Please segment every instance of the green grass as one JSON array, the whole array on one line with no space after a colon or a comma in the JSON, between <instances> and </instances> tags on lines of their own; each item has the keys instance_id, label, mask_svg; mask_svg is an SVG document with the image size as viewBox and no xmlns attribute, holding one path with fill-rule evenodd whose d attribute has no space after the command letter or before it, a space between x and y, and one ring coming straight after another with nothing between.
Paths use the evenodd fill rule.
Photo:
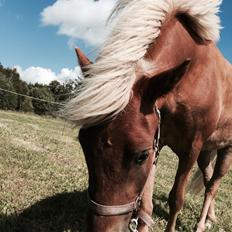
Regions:
<instances>
[{"instance_id":1,"label":"green grass","mask_svg":"<svg viewBox=\"0 0 232 232\"><path fill-rule=\"evenodd\" d=\"M79 232L84 231L84 223L87 205L87 198L86 194L87 182L87 172L84 158L80 146L77 141L77 130L73 130L68 124L63 121L55 119L27 114L0 111L0 232ZM162 150L161 156L159 161L154 192L154 202L155 206L154 213L155 226L153 231L157 232L164 231L168 214L167 197L173 183L177 163L177 159L169 149L166 148ZM232 231L232 194L231 190L232 186L232 174L231 172L224 178L217 197L217 206L218 224L213 227L212 231ZM183 210L178 219L178 231L193 231L196 221L199 216L202 200L202 196L192 196L187 194L186 202Z\"/></svg>"}]
</instances>

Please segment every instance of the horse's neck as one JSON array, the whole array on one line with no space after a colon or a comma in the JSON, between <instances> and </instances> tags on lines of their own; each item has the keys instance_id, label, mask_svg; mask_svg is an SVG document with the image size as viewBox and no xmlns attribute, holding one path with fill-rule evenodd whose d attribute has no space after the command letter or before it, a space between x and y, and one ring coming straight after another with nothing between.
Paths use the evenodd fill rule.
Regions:
<instances>
[{"instance_id":1,"label":"horse's neck","mask_svg":"<svg viewBox=\"0 0 232 232\"><path fill-rule=\"evenodd\" d=\"M227 109L232 109L232 69L230 64L225 59L218 49L213 43L203 44L197 42L188 32L179 21L174 19L164 28L160 37L156 42L155 46L150 49L149 54L153 61L158 67L167 66L174 67L188 58L192 61L188 72L183 77L175 88L166 95L158 100L157 104L161 108L162 114L162 143L170 146L174 151L179 152L184 150L191 142L196 131L196 128L201 128L202 136L206 138L217 128L218 121L222 121L227 118L221 116L224 112L228 115L232 115ZM186 138L187 144L181 140L179 144L173 137L182 138Z\"/></svg>"},{"instance_id":2,"label":"horse's neck","mask_svg":"<svg viewBox=\"0 0 232 232\"><path fill-rule=\"evenodd\" d=\"M212 44L197 47L196 53L197 55L188 74L184 77L176 88L163 98L162 98L159 105L162 105L163 119L162 129L163 143L170 146L174 151L179 152L185 150L185 145L182 140L179 145L173 137L173 135L180 138L185 137L187 141L191 141L192 137L196 131L196 126L195 122L198 122L202 131L203 137L209 136L217 127L219 121L223 124L228 115L232 115L232 94L232 66L225 59L218 49Z\"/></svg>"}]
</instances>

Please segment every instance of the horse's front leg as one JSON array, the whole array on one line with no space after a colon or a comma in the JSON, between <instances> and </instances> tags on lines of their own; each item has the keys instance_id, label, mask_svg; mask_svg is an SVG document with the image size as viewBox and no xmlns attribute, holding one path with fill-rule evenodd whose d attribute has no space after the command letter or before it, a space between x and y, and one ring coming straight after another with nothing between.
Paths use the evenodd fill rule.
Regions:
<instances>
[{"instance_id":1,"label":"horse's front leg","mask_svg":"<svg viewBox=\"0 0 232 232\"><path fill-rule=\"evenodd\" d=\"M185 189L188 178L191 170L198 157L200 149L194 149L196 150L190 152L189 155L185 155L179 156L179 162L174 184L172 189L169 195L169 218L166 230L166 232L175 232L176 222L179 211L182 209L184 202Z\"/></svg>"},{"instance_id":2,"label":"horse's front leg","mask_svg":"<svg viewBox=\"0 0 232 232\"><path fill-rule=\"evenodd\" d=\"M153 196L153 188L154 184L155 172L156 167L155 164L152 168L145 186L143 195L141 208L142 212L144 212L152 218L153 208L153 204L152 200ZM147 224L151 224L149 225L152 226L152 220L151 222L149 217L148 219L145 214L145 217L143 222L140 218L138 231L141 232L146 232L150 229L149 228ZM146 222L146 223L144 222L145 220ZM141 216L143 216L142 214Z\"/></svg>"}]
</instances>

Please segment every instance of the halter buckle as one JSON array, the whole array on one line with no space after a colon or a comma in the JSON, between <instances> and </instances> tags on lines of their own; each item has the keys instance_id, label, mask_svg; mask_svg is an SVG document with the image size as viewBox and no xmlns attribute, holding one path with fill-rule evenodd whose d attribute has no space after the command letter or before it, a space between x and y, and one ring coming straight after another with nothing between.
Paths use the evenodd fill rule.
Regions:
<instances>
[{"instance_id":1,"label":"halter buckle","mask_svg":"<svg viewBox=\"0 0 232 232\"><path fill-rule=\"evenodd\" d=\"M141 195L137 197L135 201L135 210L134 210L136 213L139 209L141 205L142 200L142 196Z\"/></svg>"}]
</instances>

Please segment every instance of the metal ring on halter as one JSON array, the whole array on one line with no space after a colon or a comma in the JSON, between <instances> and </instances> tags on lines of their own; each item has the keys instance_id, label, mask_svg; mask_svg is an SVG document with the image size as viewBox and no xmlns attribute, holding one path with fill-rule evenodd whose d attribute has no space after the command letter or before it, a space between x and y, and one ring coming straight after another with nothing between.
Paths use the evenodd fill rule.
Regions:
<instances>
[{"instance_id":1,"label":"metal ring on halter","mask_svg":"<svg viewBox=\"0 0 232 232\"><path fill-rule=\"evenodd\" d=\"M138 217L136 218L134 218L130 220L129 227L130 232L138 232Z\"/></svg>"}]
</instances>

